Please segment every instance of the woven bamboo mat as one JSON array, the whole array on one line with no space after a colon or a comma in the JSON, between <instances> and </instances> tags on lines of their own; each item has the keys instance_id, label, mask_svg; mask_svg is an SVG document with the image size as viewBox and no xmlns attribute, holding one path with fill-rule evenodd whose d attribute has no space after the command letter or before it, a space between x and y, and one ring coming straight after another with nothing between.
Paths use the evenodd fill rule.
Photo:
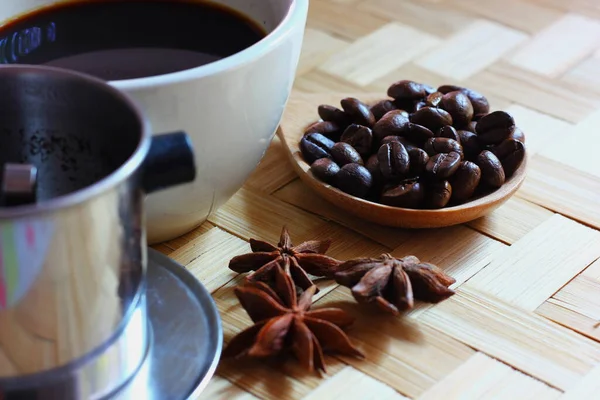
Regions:
<instances>
[{"instance_id":1,"label":"woven bamboo mat","mask_svg":"<svg viewBox=\"0 0 600 400\"><path fill-rule=\"evenodd\" d=\"M293 360L286 364L223 361L201 399L452 399L600 399L600 159L596 153L600 140L600 3L587 0L427 0L311 0L309 22L294 92L384 93L391 81L411 79L434 85L449 83L467 86L486 94L494 107L510 111L526 134L531 158L526 182L514 197L488 217L460 226L430 231L395 230L358 221L315 195L295 175L276 136L263 161L242 189L198 230L156 247L190 269L213 294L222 315L226 342L251 322L231 291L241 278L227 268L230 257L250 251L249 237L277 243L282 224L288 225L294 243L315 238L335 238L328 254L341 260L390 252L395 255L413 254L444 267L458 282L457 294L436 306L420 305L404 317L373 315L355 306L349 291L328 282L321 286L317 305L337 304L359 317L348 335L367 356L365 360L327 357L328 374L322 378L303 372Z\"/></svg>"}]
</instances>

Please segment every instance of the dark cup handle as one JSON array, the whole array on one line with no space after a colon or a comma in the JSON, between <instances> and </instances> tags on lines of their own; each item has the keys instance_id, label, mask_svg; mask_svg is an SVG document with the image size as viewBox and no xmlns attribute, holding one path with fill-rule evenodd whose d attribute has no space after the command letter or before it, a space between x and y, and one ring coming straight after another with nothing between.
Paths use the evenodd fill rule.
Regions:
<instances>
[{"instance_id":1,"label":"dark cup handle","mask_svg":"<svg viewBox=\"0 0 600 400\"><path fill-rule=\"evenodd\" d=\"M188 135L183 132L173 132L164 134L154 135L152 138L151 146L143 165L142 188L147 194L181 184L188 183L194 181L196 176L196 169L193 148Z\"/></svg>"}]
</instances>

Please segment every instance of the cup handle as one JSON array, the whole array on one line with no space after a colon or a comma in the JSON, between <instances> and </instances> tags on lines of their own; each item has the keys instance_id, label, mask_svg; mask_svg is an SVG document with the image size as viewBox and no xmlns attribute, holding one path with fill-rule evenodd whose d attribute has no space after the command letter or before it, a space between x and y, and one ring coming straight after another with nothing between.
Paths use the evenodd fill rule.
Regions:
<instances>
[{"instance_id":1,"label":"cup handle","mask_svg":"<svg viewBox=\"0 0 600 400\"><path fill-rule=\"evenodd\" d=\"M196 169L193 148L189 136L184 132L175 132L156 135L152 136L151 146L143 165L142 188L147 194L181 184L188 183L194 181L196 176Z\"/></svg>"}]
</instances>

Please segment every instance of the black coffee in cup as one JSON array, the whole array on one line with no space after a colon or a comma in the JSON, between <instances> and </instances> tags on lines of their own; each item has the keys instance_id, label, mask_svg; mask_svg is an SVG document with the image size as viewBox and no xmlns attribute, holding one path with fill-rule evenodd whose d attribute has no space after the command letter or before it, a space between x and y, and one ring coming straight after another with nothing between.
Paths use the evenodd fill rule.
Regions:
<instances>
[{"instance_id":1,"label":"black coffee in cup","mask_svg":"<svg viewBox=\"0 0 600 400\"><path fill-rule=\"evenodd\" d=\"M9 22L0 28L0 64L41 64L70 69L90 74L106 80L119 80L153 76L180 71L213 62L237 53L261 40L265 35L264 30L253 21L243 15L218 5L198 0L116 0L93 1L65 2L34 11Z\"/></svg>"}]
</instances>

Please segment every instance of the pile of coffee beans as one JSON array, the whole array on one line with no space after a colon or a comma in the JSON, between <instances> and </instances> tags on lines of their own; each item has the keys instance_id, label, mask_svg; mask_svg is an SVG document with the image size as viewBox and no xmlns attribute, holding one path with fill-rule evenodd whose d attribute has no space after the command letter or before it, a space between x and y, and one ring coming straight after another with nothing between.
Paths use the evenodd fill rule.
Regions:
<instances>
[{"instance_id":1,"label":"pile of coffee beans","mask_svg":"<svg viewBox=\"0 0 600 400\"><path fill-rule=\"evenodd\" d=\"M482 95L465 87L445 85L436 88L410 80L401 80L391 85L387 92L388 98L369 106L356 98L341 99L341 109L331 105L318 105L319 120L306 129L299 145L304 159L310 166L315 177L351 195L390 206L418 209L437 209L464 203L498 189L515 173L525 159L525 137L510 114L503 111L490 112L488 100Z\"/></svg>"}]
</instances>

